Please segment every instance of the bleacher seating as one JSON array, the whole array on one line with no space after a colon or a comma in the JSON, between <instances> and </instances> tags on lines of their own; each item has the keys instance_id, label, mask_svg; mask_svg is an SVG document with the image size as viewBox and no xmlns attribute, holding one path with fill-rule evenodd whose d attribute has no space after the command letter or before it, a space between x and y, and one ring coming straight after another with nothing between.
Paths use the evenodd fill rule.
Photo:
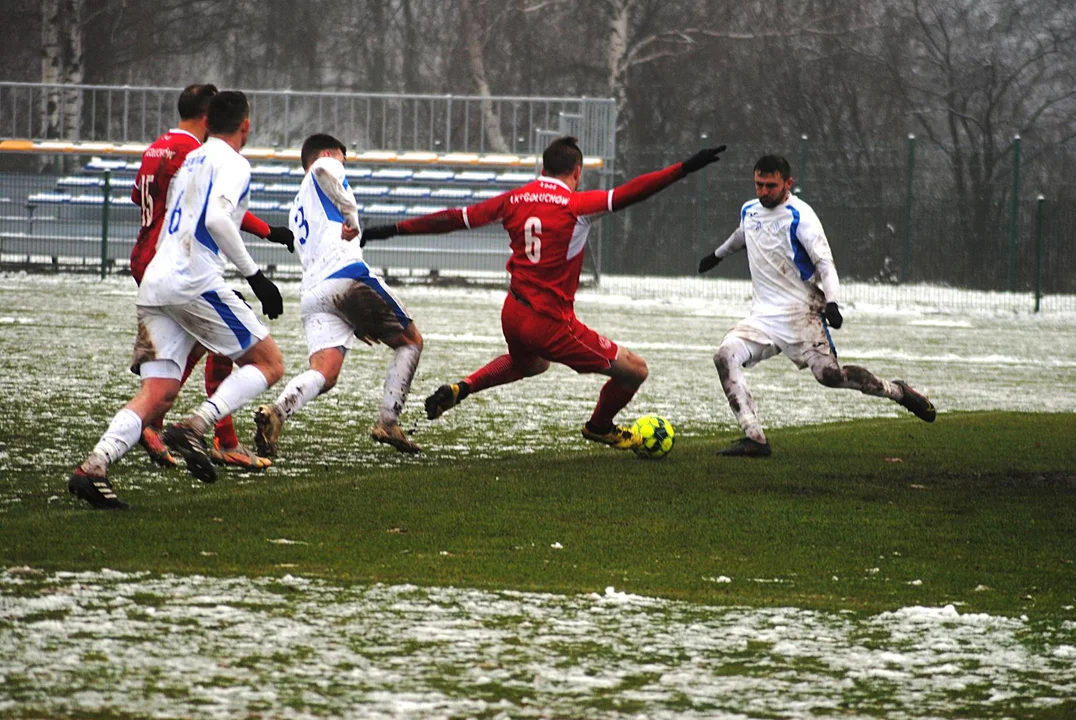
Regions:
<instances>
[{"instance_id":1,"label":"bleacher seating","mask_svg":"<svg viewBox=\"0 0 1076 720\"><path fill-rule=\"evenodd\" d=\"M440 156L430 153L411 153L415 161L427 166L419 168L392 166L346 166L346 176L358 202L360 214L367 216L413 216L471 204L497 195L512 187L524 184L537 177L534 171L471 169L465 166L476 164L457 155ZM103 195L87 192L102 189L104 185L103 173L108 170L113 200L121 200L129 193L141 161L95 157L84 165L80 174L60 177L54 191L37 193L27 198L30 203L48 205L99 206L103 203ZM299 165L274 162L251 165L251 208L259 212L288 212L304 172ZM453 163L466 164L461 170L428 168L429 163L444 158ZM372 157L367 152L349 159L382 160L390 154L397 163L408 156L385 153Z\"/></svg>"}]
</instances>

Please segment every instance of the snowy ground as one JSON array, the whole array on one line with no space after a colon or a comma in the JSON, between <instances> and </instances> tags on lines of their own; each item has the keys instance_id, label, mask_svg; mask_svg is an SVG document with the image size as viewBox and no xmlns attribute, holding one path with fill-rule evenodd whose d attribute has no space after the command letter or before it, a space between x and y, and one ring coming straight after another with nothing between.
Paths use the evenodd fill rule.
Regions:
<instances>
[{"instance_id":1,"label":"snowy ground","mask_svg":"<svg viewBox=\"0 0 1076 720\"><path fill-rule=\"evenodd\" d=\"M46 716L101 713L160 717L303 716L420 717L760 717L1003 717L1076 700L1076 623L960 614L959 608L909 608L870 617L781 609L712 608L607 593L575 597L406 587L338 587L302 579L218 579L101 573L43 575L10 568L0 578L0 714ZM476 396L435 424L421 418L421 398L504 351L499 329L500 291L403 287L401 291L427 342L404 423L426 451L414 459L370 443L365 433L375 416L388 351L359 345L347 361L341 384L289 423L276 474L298 477L326 462L372 466L584 446L577 429L588 416L602 380L563 370ZM126 371L133 335L133 283L127 278L0 275L0 530L5 508L30 494L62 493L66 471L88 451L117 408L136 390L136 378ZM1076 411L1076 318L1059 312L1037 316L1006 309L972 314L886 307L865 295L845 309L846 327L833 335L842 359L909 382L931 396L941 413L985 409ZM626 414L661 413L684 435L702 435L734 428L710 359L725 330L748 311L747 288L729 284L726 296L705 299L646 296L637 284L608 279L602 291L582 293L577 313L587 323L647 358L652 375ZM747 373L765 421L770 427L902 414L893 403L823 388L779 356ZM286 315L271 325L292 376L304 367L306 354L297 311L297 284L284 284ZM117 467L117 484L167 492L174 481L138 457ZM193 385L177 406L186 410L200 399ZM253 432L248 413L237 418L241 438ZM30 488L21 470L40 478Z\"/></svg>"},{"instance_id":2,"label":"snowy ground","mask_svg":"<svg viewBox=\"0 0 1076 720\"><path fill-rule=\"evenodd\" d=\"M425 338L426 346L402 422L427 452L415 459L399 457L368 441L366 432L375 418L389 351L359 344L347 359L338 387L294 417L285 431L281 474L304 473L309 458L342 463L437 462L446 457L481 456L585 445L577 429L588 418L603 379L555 366L546 375L478 394L434 424L424 419L420 400L442 383L457 380L505 351L498 323L503 291L401 287L400 291ZM20 468L56 464L61 470L90 448L114 412L136 391L136 377L127 371L134 330L134 286L129 278L0 275L0 396L6 400L0 416L0 442L29 426L44 435L28 446L10 442L0 446L0 477ZM864 365L884 377L901 378L931 396L940 412L990 409L1068 412L1076 411L1076 316L1056 312L1039 315L1011 311L945 313L936 308L897 309L868 303L867 292L850 287L846 294L866 298L845 308L845 328L832 333L842 362ZM583 321L648 359L651 376L622 418L654 413L668 417L683 437L736 429L721 390L711 356L727 329L748 312L748 284L726 283L723 297L705 299L620 295L641 289L636 280L606 279L601 292L582 292L577 311ZM747 372L764 424L772 427L901 414L906 411L889 401L824 388L780 355ZM272 333L284 351L288 378L305 369L307 354L299 320L296 283L285 283L285 315L271 324ZM192 383L176 405L184 411L200 400L200 383ZM247 410L236 417L241 438L250 439L254 428ZM15 489L0 480L0 497Z\"/></svg>"},{"instance_id":3,"label":"snowy ground","mask_svg":"<svg viewBox=\"0 0 1076 720\"><path fill-rule=\"evenodd\" d=\"M1037 628L1026 619L962 613L956 608L911 607L864 617L794 609L715 608L627 595L608 588L604 593L573 596L406 586L339 587L302 578L260 579L134 575L115 572L40 574L15 569L0 574L0 616L8 627L0 636L0 711L50 716L104 712L156 717L323 716L377 718L483 717L515 718L632 716L654 718L830 717L1012 717L1076 700L1076 623Z\"/></svg>"}]
</instances>

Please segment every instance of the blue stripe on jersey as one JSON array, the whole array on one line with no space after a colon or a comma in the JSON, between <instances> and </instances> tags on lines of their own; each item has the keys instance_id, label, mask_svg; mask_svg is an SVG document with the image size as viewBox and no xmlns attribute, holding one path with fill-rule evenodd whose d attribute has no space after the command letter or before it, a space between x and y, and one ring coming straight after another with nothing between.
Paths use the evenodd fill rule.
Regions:
<instances>
[{"instance_id":1,"label":"blue stripe on jersey","mask_svg":"<svg viewBox=\"0 0 1076 720\"><path fill-rule=\"evenodd\" d=\"M790 205L788 207L792 214L792 222L790 228L790 241L794 256L794 261L800 272L801 279L806 281L814 275L816 270L815 266L806 250L798 238L797 232L800 221L800 214L798 210Z\"/></svg>"},{"instance_id":2,"label":"blue stripe on jersey","mask_svg":"<svg viewBox=\"0 0 1076 720\"><path fill-rule=\"evenodd\" d=\"M350 186L347 178L345 177L344 176L342 183L343 187L346 189L350 189Z\"/></svg>"},{"instance_id":3,"label":"blue stripe on jersey","mask_svg":"<svg viewBox=\"0 0 1076 720\"><path fill-rule=\"evenodd\" d=\"M212 237L205 224L208 204L212 194L213 184L211 179L205 202L203 206L202 211L195 228L195 238L215 254L219 255L219 249L216 243Z\"/></svg>"},{"instance_id":4,"label":"blue stripe on jersey","mask_svg":"<svg viewBox=\"0 0 1076 720\"><path fill-rule=\"evenodd\" d=\"M240 204L246 198L250 191L250 183L249 180L244 190L239 199Z\"/></svg>"},{"instance_id":5,"label":"blue stripe on jersey","mask_svg":"<svg viewBox=\"0 0 1076 720\"><path fill-rule=\"evenodd\" d=\"M226 305L215 291L207 291L201 295L216 311L235 335L242 349L246 350L251 344L253 337L249 330L243 324L234 313L231 308Z\"/></svg>"},{"instance_id":6,"label":"blue stripe on jersey","mask_svg":"<svg viewBox=\"0 0 1076 720\"><path fill-rule=\"evenodd\" d=\"M336 206L324 193L317 182L316 178L312 178L313 185L321 202L328 220L341 223L344 223L344 218Z\"/></svg>"},{"instance_id":7,"label":"blue stripe on jersey","mask_svg":"<svg viewBox=\"0 0 1076 720\"><path fill-rule=\"evenodd\" d=\"M742 208L741 213L741 222L742 224L746 216L747 211L752 208L759 204L759 201L755 201L747 204Z\"/></svg>"},{"instance_id":8,"label":"blue stripe on jersey","mask_svg":"<svg viewBox=\"0 0 1076 720\"><path fill-rule=\"evenodd\" d=\"M379 279L371 276L367 265L363 262L355 262L331 274L327 279L349 279L358 281L373 289L393 312L403 328L407 328L411 321L402 308L385 288Z\"/></svg>"}]
</instances>

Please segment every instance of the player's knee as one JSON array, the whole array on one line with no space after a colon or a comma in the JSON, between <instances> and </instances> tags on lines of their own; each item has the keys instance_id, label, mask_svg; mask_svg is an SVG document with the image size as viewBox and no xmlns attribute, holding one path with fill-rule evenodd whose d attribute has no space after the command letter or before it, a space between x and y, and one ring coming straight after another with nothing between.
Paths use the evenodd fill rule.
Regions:
<instances>
[{"instance_id":1,"label":"player's knee","mask_svg":"<svg viewBox=\"0 0 1076 720\"><path fill-rule=\"evenodd\" d=\"M833 365L828 365L821 368L814 374L819 383L827 387L840 387L844 381L844 376L840 367Z\"/></svg>"},{"instance_id":2,"label":"player's knee","mask_svg":"<svg viewBox=\"0 0 1076 720\"><path fill-rule=\"evenodd\" d=\"M648 365L644 358L637 356L638 361L636 371L638 382L641 385L649 377L649 370Z\"/></svg>"},{"instance_id":3,"label":"player's knee","mask_svg":"<svg viewBox=\"0 0 1076 720\"><path fill-rule=\"evenodd\" d=\"M734 355L730 348L722 346L714 353L713 360L720 377L724 379L729 376L731 367L735 361Z\"/></svg>"}]
</instances>

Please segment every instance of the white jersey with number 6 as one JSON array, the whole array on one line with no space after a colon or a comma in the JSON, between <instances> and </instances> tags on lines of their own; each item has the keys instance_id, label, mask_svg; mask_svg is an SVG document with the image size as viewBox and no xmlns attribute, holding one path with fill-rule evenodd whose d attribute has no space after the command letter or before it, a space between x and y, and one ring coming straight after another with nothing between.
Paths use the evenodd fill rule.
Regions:
<instances>
[{"instance_id":1,"label":"white jersey with number 6","mask_svg":"<svg viewBox=\"0 0 1076 720\"><path fill-rule=\"evenodd\" d=\"M236 226L236 235L248 206L250 186L250 163L220 138L211 137L201 147L191 151L170 185L164 223L154 258L148 267L140 287L137 304L149 306L179 305L192 300L222 283L225 267L221 249L206 226L207 210L227 209ZM237 250L246 255L245 260L250 261L244 247Z\"/></svg>"},{"instance_id":2,"label":"white jersey with number 6","mask_svg":"<svg viewBox=\"0 0 1076 720\"><path fill-rule=\"evenodd\" d=\"M342 227L349 214L355 221L356 203L345 174L343 164L331 157L322 157L312 163L294 200L289 219L289 226L294 235L295 247L303 268L302 292L308 290L337 271L354 263L364 261L359 238L349 241L341 238Z\"/></svg>"}]
</instances>

